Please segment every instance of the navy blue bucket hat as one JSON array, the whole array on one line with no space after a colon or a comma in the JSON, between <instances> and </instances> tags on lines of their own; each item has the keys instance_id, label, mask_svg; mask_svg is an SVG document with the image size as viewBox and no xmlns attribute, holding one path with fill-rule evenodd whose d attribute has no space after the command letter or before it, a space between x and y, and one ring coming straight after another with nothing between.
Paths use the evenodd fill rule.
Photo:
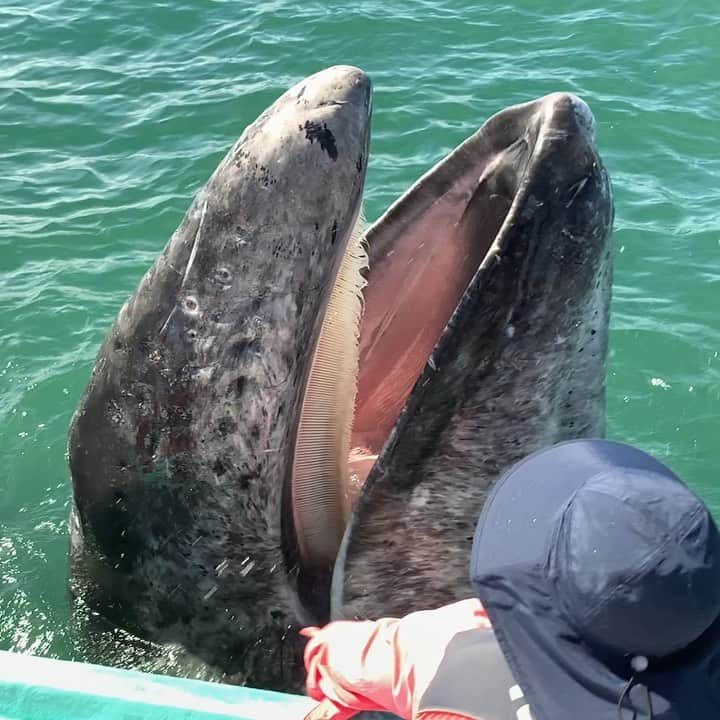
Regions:
<instances>
[{"instance_id":1,"label":"navy blue bucket hat","mask_svg":"<svg viewBox=\"0 0 720 720\"><path fill-rule=\"evenodd\" d=\"M536 720L605 720L655 718L665 720L720 720L720 536L706 505L666 466L637 448L606 440L580 440L563 443L538 452L512 467L491 491L477 525L471 563L472 583L492 622L498 642Z\"/></svg>"}]
</instances>

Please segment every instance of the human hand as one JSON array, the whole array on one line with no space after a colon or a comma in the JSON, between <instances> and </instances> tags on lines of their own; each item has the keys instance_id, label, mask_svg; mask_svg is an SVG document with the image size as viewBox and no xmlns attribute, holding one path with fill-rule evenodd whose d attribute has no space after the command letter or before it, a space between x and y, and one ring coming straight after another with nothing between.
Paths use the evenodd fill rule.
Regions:
<instances>
[{"instance_id":1,"label":"human hand","mask_svg":"<svg viewBox=\"0 0 720 720\"><path fill-rule=\"evenodd\" d=\"M408 720L414 717L419 700L435 674L450 640L459 632L475 628L491 629L490 623L478 599L460 601L434 610L414 612L402 618L385 618L375 621L334 621L322 628L306 628L300 633L309 638L305 651L306 682L308 694L320 704L307 715L305 720L345 720L362 711L379 711L390 712Z\"/></svg>"}]
</instances>

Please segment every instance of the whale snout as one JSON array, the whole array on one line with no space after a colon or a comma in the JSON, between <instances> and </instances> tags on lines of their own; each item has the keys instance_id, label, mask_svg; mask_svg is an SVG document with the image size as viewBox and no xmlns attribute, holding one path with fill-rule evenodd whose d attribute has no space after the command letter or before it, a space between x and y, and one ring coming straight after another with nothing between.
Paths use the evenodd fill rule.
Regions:
<instances>
[{"instance_id":1,"label":"whale snout","mask_svg":"<svg viewBox=\"0 0 720 720\"><path fill-rule=\"evenodd\" d=\"M311 76L296 89L296 99L310 106L336 105L334 106L348 105L369 114L371 103L372 84L369 76L359 68L347 65L337 65L323 70Z\"/></svg>"},{"instance_id":2,"label":"whale snout","mask_svg":"<svg viewBox=\"0 0 720 720\"><path fill-rule=\"evenodd\" d=\"M596 122L593 114L587 103L574 93L564 92L554 92L540 99L540 103L545 122L556 130L563 130L570 135L580 134L586 142L594 144L596 140Z\"/></svg>"}]
</instances>

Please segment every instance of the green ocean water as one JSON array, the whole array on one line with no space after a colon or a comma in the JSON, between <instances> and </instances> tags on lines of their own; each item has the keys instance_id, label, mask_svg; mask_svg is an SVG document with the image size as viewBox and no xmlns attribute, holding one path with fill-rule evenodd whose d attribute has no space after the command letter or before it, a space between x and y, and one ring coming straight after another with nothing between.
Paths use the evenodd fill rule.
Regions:
<instances>
[{"instance_id":1,"label":"green ocean water","mask_svg":"<svg viewBox=\"0 0 720 720\"><path fill-rule=\"evenodd\" d=\"M374 219L419 176L499 109L557 90L575 91L589 103L597 119L599 145L616 190L615 277L609 374L608 436L636 443L659 456L690 482L720 515L720 10L717 0L606 0L600 7L586 1L493 3L464 0L357 0L353 3L222 0L2 2L0 6L0 648L70 659L90 657L70 622L66 585L67 523L70 489L65 451L68 425L110 322L180 221L192 197L248 123L290 85L329 64L346 63L362 66L374 80L373 132L366 198L367 219Z\"/></svg>"}]
</instances>

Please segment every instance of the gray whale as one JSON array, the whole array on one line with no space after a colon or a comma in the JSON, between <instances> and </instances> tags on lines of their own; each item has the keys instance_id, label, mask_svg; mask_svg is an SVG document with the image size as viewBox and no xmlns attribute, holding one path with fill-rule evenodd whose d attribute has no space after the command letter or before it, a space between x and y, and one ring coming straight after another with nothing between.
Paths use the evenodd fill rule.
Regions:
<instances>
[{"instance_id":1,"label":"gray whale","mask_svg":"<svg viewBox=\"0 0 720 720\"><path fill-rule=\"evenodd\" d=\"M175 643L240 682L263 688L299 690L303 679L299 626L344 617L379 617L436 605L469 595L468 560L474 525L488 489L506 466L539 447L567 439L604 433L606 364L612 268L610 240L614 211L610 183L597 149L593 116L583 100L562 92L501 111L424 176L366 231L362 224L362 199L370 138L371 82L357 67L337 66L310 76L286 92L247 129L218 167L108 333L70 428L69 449L73 497L70 525L71 591L107 619L157 643Z\"/></svg>"}]
</instances>

